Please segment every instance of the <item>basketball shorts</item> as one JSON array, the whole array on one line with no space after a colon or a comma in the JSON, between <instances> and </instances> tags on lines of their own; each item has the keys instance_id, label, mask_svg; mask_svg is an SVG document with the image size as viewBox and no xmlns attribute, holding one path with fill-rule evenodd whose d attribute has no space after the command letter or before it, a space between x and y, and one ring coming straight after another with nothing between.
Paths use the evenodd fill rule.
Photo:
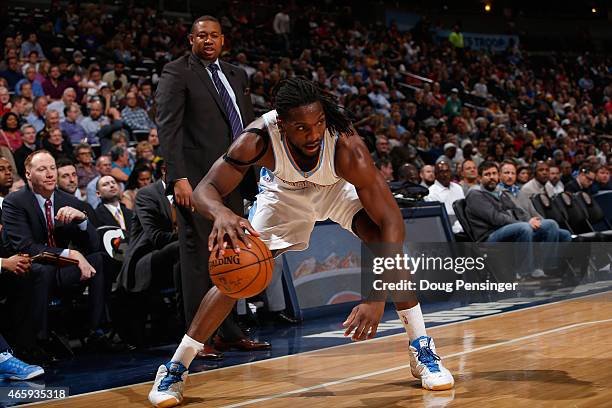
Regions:
<instances>
[{"instance_id":1,"label":"basketball shorts","mask_svg":"<svg viewBox=\"0 0 612 408\"><path fill-rule=\"evenodd\" d=\"M322 187L311 187L299 190L273 189L265 189L258 194L257 199L249 214L249 219L253 228L261 234L260 238L268 247L277 256L286 251L292 250L297 251L308 249L311 234L314 228L315 222L329 219L337 223L345 229L352 232L352 223L354 215L363 208L355 189L353 185L342 179L333 185Z\"/></svg>"}]
</instances>

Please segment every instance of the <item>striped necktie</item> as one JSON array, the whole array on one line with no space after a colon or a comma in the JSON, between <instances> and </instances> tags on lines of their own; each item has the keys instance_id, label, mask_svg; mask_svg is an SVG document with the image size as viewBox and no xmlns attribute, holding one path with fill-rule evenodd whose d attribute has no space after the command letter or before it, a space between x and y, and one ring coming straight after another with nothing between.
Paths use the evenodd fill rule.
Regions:
<instances>
[{"instance_id":1,"label":"striped necktie","mask_svg":"<svg viewBox=\"0 0 612 408\"><path fill-rule=\"evenodd\" d=\"M226 88L223 84L218 74L219 66L213 63L210 63L207 68L211 73L213 81L221 99L227 115L230 121L232 132L232 139L236 138L243 130L243 126L239 115Z\"/></svg>"},{"instance_id":2,"label":"striped necktie","mask_svg":"<svg viewBox=\"0 0 612 408\"><path fill-rule=\"evenodd\" d=\"M47 226L48 238L47 244L51 247L55 247L54 233L54 229L52 209L52 203L50 199L46 199L45 204L45 213Z\"/></svg>"}]
</instances>

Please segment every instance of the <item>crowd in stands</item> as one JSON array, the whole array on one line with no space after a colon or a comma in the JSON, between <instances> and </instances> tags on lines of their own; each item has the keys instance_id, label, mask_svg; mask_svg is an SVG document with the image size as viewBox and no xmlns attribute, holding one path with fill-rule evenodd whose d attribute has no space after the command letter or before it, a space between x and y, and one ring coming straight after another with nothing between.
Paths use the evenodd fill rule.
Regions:
<instances>
[{"instance_id":1,"label":"crowd in stands","mask_svg":"<svg viewBox=\"0 0 612 408\"><path fill-rule=\"evenodd\" d=\"M517 43L498 53L464 48L461 41L437 41L427 18L422 18L412 30L404 32L394 26L361 23L351 17L351 8L278 7L273 2L231 2L220 17L226 38L223 58L243 68L249 77L252 102L258 115L271 109L274 86L286 77L301 76L311 79L339 100L353 118L354 126L371 151L373 160L387 180L421 184L430 190L429 199L443 202L452 217L453 203L490 184L492 167L500 173L497 189L510 192L518 205L528 206L522 196L544 192L552 197L565 191L594 193L612 189L610 174L612 166L612 55L577 55L531 56ZM163 65L188 51L189 20L167 18L149 6L141 10L126 6L112 11L104 5L70 3L66 8L56 1L37 17L32 11L3 29L0 39L0 154L12 169L12 178L0 186L0 197L24 187L29 154L43 148L56 160L58 188L81 201L91 223L107 210L128 237L133 211L137 212L138 191L163 178L163 156L157 135L155 89ZM108 293L122 265L106 264L103 271ZM100 331L109 329L100 325L86 335L86 343L101 345Z\"/></svg>"}]
</instances>

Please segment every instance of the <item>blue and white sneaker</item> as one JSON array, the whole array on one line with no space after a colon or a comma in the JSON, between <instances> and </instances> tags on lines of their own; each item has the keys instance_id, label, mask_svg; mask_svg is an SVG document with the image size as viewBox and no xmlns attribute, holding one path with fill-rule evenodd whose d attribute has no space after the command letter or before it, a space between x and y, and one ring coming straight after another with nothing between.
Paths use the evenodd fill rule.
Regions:
<instances>
[{"instance_id":1,"label":"blue and white sneaker","mask_svg":"<svg viewBox=\"0 0 612 408\"><path fill-rule=\"evenodd\" d=\"M153 387L148 396L149 401L157 408L165 408L174 407L182 403L183 397L183 390L188 374L188 370L182 363L170 361L164 365L161 365L158 369Z\"/></svg>"},{"instance_id":2,"label":"blue and white sneaker","mask_svg":"<svg viewBox=\"0 0 612 408\"><path fill-rule=\"evenodd\" d=\"M20 381L29 380L44 374L44 370L42 367L35 365L30 365L16 358L9 352L0 353L0 376L0 380L16 380Z\"/></svg>"},{"instance_id":3,"label":"blue and white sneaker","mask_svg":"<svg viewBox=\"0 0 612 408\"><path fill-rule=\"evenodd\" d=\"M454 380L452 375L449 370L444 367L440 361L440 357L436 353L435 345L432 338L427 336L421 336L410 343L410 361L411 371L414 377L421 379L422 387L429 390L447 390L453 388L454 384Z\"/></svg>"}]
</instances>

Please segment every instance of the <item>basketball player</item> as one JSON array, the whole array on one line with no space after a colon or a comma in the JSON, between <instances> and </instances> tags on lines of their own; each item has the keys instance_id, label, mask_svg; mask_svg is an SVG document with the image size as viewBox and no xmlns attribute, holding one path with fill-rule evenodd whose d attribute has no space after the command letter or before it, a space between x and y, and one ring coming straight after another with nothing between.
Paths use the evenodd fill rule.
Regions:
<instances>
[{"instance_id":1,"label":"basketball player","mask_svg":"<svg viewBox=\"0 0 612 408\"><path fill-rule=\"evenodd\" d=\"M209 240L209 250L222 256L228 244L238 251L237 244L241 240L249 247L244 230L261 239L277 257L286 250L305 250L316 221L330 219L352 232L365 242L402 245L404 240L404 225L400 210L384 180L374 165L365 144L353 129L349 120L330 96L321 92L314 83L300 78L282 81L276 92L275 109L254 121L213 166L193 193L196 210L215 222ZM233 308L235 301L213 286L205 296L187 333L170 361L159 367L154 385L149 395L150 402L157 407L175 406L181 402L189 365L208 338ZM453 387L454 379L436 354L433 340L427 336L421 309L414 296L411 302L396 302L396 309L409 337L409 352L412 375L421 379L422 387L432 390L445 390ZM261 166L260 192L251 214L251 222L236 215L223 204L222 198L237 186L251 164ZM380 301L366 301L354 308L344 323L346 336L351 335L356 342L374 337L386 304Z\"/></svg>"}]
</instances>

